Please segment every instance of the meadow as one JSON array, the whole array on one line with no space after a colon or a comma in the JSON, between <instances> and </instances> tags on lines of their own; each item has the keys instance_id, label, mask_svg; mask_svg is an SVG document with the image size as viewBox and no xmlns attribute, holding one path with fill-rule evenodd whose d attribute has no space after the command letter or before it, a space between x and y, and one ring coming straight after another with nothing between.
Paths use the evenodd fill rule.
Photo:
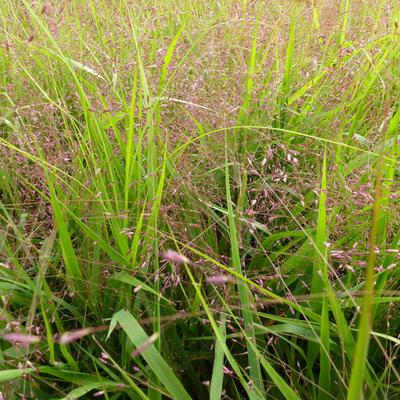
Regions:
<instances>
[{"instance_id":1,"label":"meadow","mask_svg":"<svg viewBox=\"0 0 400 400\"><path fill-rule=\"evenodd\" d=\"M1 0L0 13L0 399L151 399L212 399L364 400L400 398L400 157L400 3L396 0L219 0L134 0Z\"/></svg>"}]
</instances>

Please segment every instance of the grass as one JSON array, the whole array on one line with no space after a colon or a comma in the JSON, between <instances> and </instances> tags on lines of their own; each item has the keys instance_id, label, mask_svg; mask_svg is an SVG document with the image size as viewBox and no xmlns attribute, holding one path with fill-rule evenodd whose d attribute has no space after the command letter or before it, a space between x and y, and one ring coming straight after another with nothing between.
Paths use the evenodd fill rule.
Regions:
<instances>
[{"instance_id":1,"label":"grass","mask_svg":"<svg viewBox=\"0 0 400 400\"><path fill-rule=\"evenodd\" d=\"M398 399L400 390L399 347L400 186L399 135L400 112L399 103L400 8L396 1L206 1L129 2L117 0L21 1L4 0L0 4L0 398L13 399L257 399Z\"/></svg>"}]
</instances>

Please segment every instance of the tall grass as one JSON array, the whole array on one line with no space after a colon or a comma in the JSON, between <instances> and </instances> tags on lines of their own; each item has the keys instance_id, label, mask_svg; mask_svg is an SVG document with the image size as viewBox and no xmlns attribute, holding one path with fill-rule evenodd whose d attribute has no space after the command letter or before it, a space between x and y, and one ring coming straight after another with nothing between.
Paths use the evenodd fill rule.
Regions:
<instances>
[{"instance_id":1,"label":"tall grass","mask_svg":"<svg viewBox=\"0 0 400 400\"><path fill-rule=\"evenodd\" d=\"M3 0L0 4L0 297L0 398L64 399L93 398L118 399L398 399L400 377L398 360L400 220L399 103L400 6L392 0L378 2L322 1L218 1L140 1L100 0L60 2Z\"/></svg>"}]
</instances>

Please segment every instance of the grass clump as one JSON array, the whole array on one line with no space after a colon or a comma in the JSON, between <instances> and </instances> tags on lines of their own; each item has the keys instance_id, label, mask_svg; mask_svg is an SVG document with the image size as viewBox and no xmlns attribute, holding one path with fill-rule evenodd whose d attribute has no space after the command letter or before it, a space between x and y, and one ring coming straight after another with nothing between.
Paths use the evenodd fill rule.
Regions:
<instances>
[{"instance_id":1,"label":"grass clump","mask_svg":"<svg viewBox=\"0 0 400 400\"><path fill-rule=\"evenodd\" d=\"M43 399L103 398L108 399L396 399L399 395L398 335L400 214L399 197L399 5L391 0L371 3L346 1L266 2L201 1L133 2L96 0L63 2L3 0L0 5L1 28L0 33L0 287L0 397Z\"/></svg>"}]
</instances>

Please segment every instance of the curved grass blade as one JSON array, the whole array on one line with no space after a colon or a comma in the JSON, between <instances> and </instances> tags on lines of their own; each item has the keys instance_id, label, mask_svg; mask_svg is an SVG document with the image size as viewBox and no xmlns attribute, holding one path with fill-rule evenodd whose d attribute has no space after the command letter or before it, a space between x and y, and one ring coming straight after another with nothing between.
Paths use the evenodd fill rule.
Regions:
<instances>
[{"instance_id":1,"label":"curved grass blade","mask_svg":"<svg viewBox=\"0 0 400 400\"><path fill-rule=\"evenodd\" d=\"M152 370L174 399L179 400L190 400L191 398L180 382L170 369L170 368L164 359L157 350L153 343L140 354L146 361ZM121 310L114 315L114 318L118 321L124 331L135 346L139 348L145 343L149 341L149 338L136 319L127 310Z\"/></svg>"}]
</instances>

